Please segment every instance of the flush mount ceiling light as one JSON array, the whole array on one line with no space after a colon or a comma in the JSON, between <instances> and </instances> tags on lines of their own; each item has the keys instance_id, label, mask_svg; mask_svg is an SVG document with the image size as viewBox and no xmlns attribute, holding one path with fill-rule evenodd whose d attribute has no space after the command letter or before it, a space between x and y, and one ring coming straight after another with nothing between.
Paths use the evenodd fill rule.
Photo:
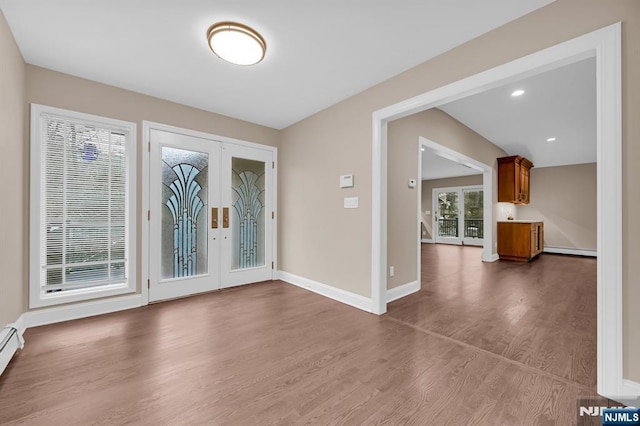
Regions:
<instances>
[{"instance_id":1,"label":"flush mount ceiling light","mask_svg":"<svg viewBox=\"0 0 640 426\"><path fill-rule=\"evenodd\" d=\"M555 137L551 137L546 140L548 142L552 142L556 141L556 138Z\"/></svg>"},{"instance_id":2,"label":"flush mount ceiling light","mask_svg":"<svg viewBox=\"0 0 640 426\"><path fill-rule=\"evenodd\" d=\"M238 65L253 65L259 62L264 58L266 50L266 43L260 34L248 26L234 22L220 22L211 26L207 31L207 38L209 46L215 55L226 61Z\"/></svg>"},{"instance_id":3,"label":"flush mount ceiling light","mask_svg":"<svg viewBox=\"0 0 640 426\"><path fill-rule=\"evenodd\" d=\"M523 95L525 92L524 90L520 89L519 89L512 92L511 96L516 97Z\"/></svg>"}]
</instances>

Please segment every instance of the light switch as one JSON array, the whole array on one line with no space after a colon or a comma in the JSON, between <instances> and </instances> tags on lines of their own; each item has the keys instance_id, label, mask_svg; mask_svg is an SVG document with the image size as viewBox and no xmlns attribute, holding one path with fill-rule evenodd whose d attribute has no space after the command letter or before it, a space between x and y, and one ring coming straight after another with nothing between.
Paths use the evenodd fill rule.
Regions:
<instances>
[{"instance_id":1,"label":"light switch","mask_svg":"<svg viewBox=\"0 0 640 426\"><path fill-rule=\"evenodd\" d=\"M358 197L345 197L344 200L344 208L347 209L353 209L358 208Z\"/></svg>"},{"instance_id":2,"label":"light switch","mask_svg":"<svg viewBox=\"0 0 640 426\"><path fill-rule=\"evenodd\" d=\"M431 213L431 211L430 210L426 210L425 213L425 215L430 215Z\"/></svg>"}]
</instances>

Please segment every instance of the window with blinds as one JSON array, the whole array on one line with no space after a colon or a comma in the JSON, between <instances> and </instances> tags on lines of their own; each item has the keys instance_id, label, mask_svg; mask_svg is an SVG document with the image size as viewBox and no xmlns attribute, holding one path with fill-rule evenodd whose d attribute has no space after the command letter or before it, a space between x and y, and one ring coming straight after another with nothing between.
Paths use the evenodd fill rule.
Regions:
<instances>
[{"instance_id":1,"label":"window with blinds","mask_svg":"<svg viewBox=\"0 0 640 426\"><path fill-rule=\"evenodd\" d=\"M37 300L31 297L32 305L53 304L104 296L104 292L115 294L132 290L128 237L131 225L129 211L130 207L129 156L134 155L131 140L136 135L130 124L81 114L38 106L38 113L31 116L37 120L37 139L32 147L39 155L37 170L40 176L31 176L39 182L38 200L39 208L38 227L39 243L37 261L38 274Z\"/></svg>"}]
</instances>

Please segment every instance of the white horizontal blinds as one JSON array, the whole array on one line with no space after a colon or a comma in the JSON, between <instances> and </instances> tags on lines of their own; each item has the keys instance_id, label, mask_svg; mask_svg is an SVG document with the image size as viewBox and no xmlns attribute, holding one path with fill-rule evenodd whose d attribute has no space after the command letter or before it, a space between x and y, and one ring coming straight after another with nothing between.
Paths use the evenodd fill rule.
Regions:
<instances>
[{"instance_id":1,"label":"white horizontal blinds","mask_svg":"<svg viewBox=\"0 0 640 426\"><path fill-rule=\"evenodd\" d=\"M92 123L85 123L51 115L43 115L41 122L42 129L41 152L41 199L44 204L41 210L41 285L45 293L57 292L122 283L126 281L126 209L126 142L128 135L124 131Z\"/></svg>"}]
</instances>

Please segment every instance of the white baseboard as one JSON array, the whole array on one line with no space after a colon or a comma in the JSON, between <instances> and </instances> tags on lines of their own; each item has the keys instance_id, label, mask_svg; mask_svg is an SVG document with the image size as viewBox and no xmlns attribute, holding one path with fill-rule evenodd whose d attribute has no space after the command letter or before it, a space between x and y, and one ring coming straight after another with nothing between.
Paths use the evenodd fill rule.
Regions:
<instances>
[{"instance_id":1,"label":"white baseboard","mask_svg":"<svg viewBox=\"0 0 640 426\"><path fill-rule=\"evenodd\" d=\"M434 240L432 239L422 239L421 241L422 243L426 243L433 244L434 242Z\"/></svg>"},{"instance_id":2,"label":"white baseboard","mask_svg":"<svg viewBox=\"0 0 640 426\"><path fill-rule=\"evenodd\" d=\"M487 258L483 257L482 256L482 261L485 262L490 263L495 262L499 260L499 255L496 253L492 254Z\"/></svg>"},{"instance_id":3,"label":"white baseboard","mask_svg":"<svg viewBox=\"0 0 640 426\"><path fill-rule=\"evenodd\" d=\"M24 315L22 315L13 323L7 324L4 328L0 330L0 356L0 375L2 374L13 357L16 351L24 346L23 334L25 330L24 319Z\"/></svg>"},{"instance_id":4,"label":"white baseboard","mask_svg":"<svg viewBox=\"0 0 640 426\"><path fill-rule=\"evenodd\" d=\"M277 275L279 279L286 282L321 295L357 308L367 312L372 312L372 300L369 298L328 285L289 273L282 271L278 271Z\"/></svg>"},{"instance_id":5,"label":"white baseboard","mask_svg":"<svg viewBox=\"0 0 640 426\"><path fill-rule=\"evenodd\" d=\"M544 247L543 252L548 253L575 255L593 257L597 257L597 250L585 249L559 248L557 247Z\"/></svg>"},{"instance_id":6,"label":"white baseboard","mask_svg":"<svg viewBox=\"0 0 640 426\"><path fill-rule=\"evenodd\" d=\"M623 395L626 397L640 398L640 383L625 379L623 379L623 386L622 384L623 391Z\"/></svg>"},{"instance_id":7,"label":"white baseboard","mask_svg":"<svg viewBox=\"0 0 640 426\"><path fill-rule=\"evenodd\" d=\"M27 328L77 319L110 313L140 307L143 305L143 299L141 294L97 300L89 302L66 305L29 311L23 314L25 324Z\"/></svg>"},{"instance_id":8,"label":"white baseboard","mask_svg":"<svg viewBox=\"0 0 640 426\"><path fill-rule=\"evenodd\" d=\"M394 301L414 293L420 290L420 285L418 281L414 281L397 287L395 287L387 290L387 303Z\"/></svg>"}]
</instances>

